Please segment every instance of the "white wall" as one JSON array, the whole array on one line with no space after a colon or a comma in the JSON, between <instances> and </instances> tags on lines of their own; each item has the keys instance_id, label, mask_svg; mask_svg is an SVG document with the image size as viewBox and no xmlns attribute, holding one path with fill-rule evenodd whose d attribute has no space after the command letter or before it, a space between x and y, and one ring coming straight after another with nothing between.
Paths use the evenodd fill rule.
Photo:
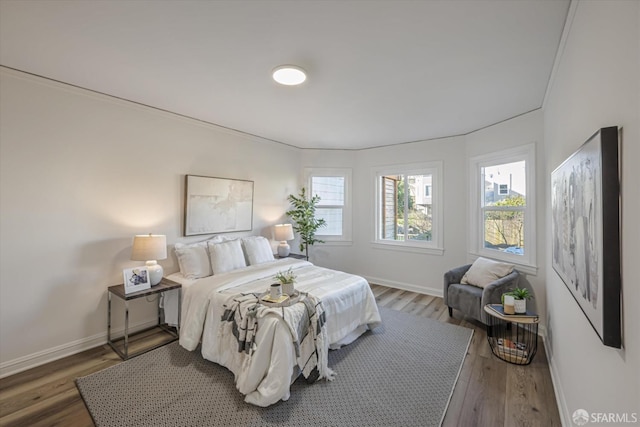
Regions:
<instances>
[{"instance_id":1,"label":"white wall","mask_svg":"<svg viewBox=\"0 0 640 427\"><path fill-rule=\"evenodd\" d=\"M591 413L597 412L629 414L635 412L640 420L640 332L638 268L640 264L640 169L638 165L640 158L640 1L594 1L572 3L567 26L566 42L544 106L545 154L548 178L553 170L599 128L609 126L623 126L621 166L622 170L622 267L624 348L619 350L604 346L558 275L549 267L546 272L548 315L548 346L553 378L560 401L560 410L566 425L571 425L571 414L580 407ZM547 208L546 222L547 238L546 264L551 265L550 214ZM548 180L545 186L547 205L550 200L550 185Z\"/></svg>"},{"instance_id":2,"label":"white wall","mask_svg":"<svg viewBox=\"0 0 640 427\"><path fill-rule=\"evenodd\" d=\"M466 221L466 185L467 175L464 153L464 138L457 137L411 143L401 145L354 151L326 150L303 150L303 165L307 167L353 167L353 244L348 246L322 244L312 247L317 262L325 266L355 273L366 277L370 282L425 293L442 296L442 276L449 268L463 264L466 260L466 239L464 229ZM374 216L375 208L374 191L374 169L379 166L422 162L443 161L445 203L444 208L444 255L437 255L384 249L371 245L374 238Z\"/></svg>"},{"instance_id":3,"label":"white wall","mask_svg":"<svg viewBox=\"0 0 640 427\"><path fill-rule=\"evenodd\" d=\"M475 156L536 142L538 159L542 161L542 112L538 110L464 136L431 140L379 148L354 151L326 150L304 150L302 164L307 167L353 167L354 238L352 246L318 245L312 249L317 262L328 267L341 269L363 275L372 282L419 292L442 296L443 274L449 269L473 261L468 248L469 158ZM442 160L444 181L444 255L435 255L385 249L372 244L374 236L374 169L378 166ZM544 266L539 264L538 275L528 275L523 278L536 294L535 309L545 311ZM544 185L544 164L538 161L538 173L539 189ZM544 199L538 196L538 214L541 219L544 214ZM538 243L539 259L543 259L544 237L543 232Z\"/></svg>"},{"instance_id":4,"label":"white wall","mask_svg":"<svg viewBox=\"0 0 640 427\"><path fill-rule=\"evenodd\" d=\"M542 110L537 110L472 133L466 136L467 159L482 155L534 143L536 147L536 168L535 172L536 180L536 195L528 195L528 200L536 196L536 251L537 273L526 273L521 269L521 276L518 286L532 289L535 297L527 303L542 319L546 319L545 256L546 247L545 239L546 235L544 231L546 206L544 194L546 170L544 159L543 128L543 115Z\"/></svg>"},{"instance_id":5,"label":"white wall","mask_svg":"<svg viewBox=\"0 0 640 427\"><path fill-rule=\"evenodd\" d=\"M348 243L341 242L340 244L317 244L312 246L309 250L310 261L318 265L356 274L361 274L354 270L353 255L355 236L352 235L352 242ZM304 168L310 167L323 168L345 168L354 170L358 151L330 150L302 150L301 161L300 179L306 187L306 182L303 182L304 178ZM298 245L300 240L296 240L291 243L292 252L300 253ZM354 204L359 198L357 194L353 194L353 200ZM357 177L353 176L353 182L357 181ZM354 214L354 223L358 221ZM352 183L352 192L355 187Z\"/></svg>"},{"instance_id":6,"label":"white wall","mask_svg":"<svg viewBox=\"0 0 640 427\"><path fill-rule=\"evenodd\" d=\"M105 342L107 317L107 287L122 282L122 268L140 264L129 260L132 235L150 232L167 235L168 242L201 240L208 236L182 238L184 175L190 174L254 180L255 184L253 234L271 235L269 226L282 220L288 205L286 195L297 191L300 150L115 99L2 68L0 72L0 208L0 375ZM135 301L132 305L132 324L144 324L153 319L153 303ZM178 270L174 258L161 261L167 273ZM114 319L116 328L123 325L122 317Z\"/></svg>"},{"instance_id":7,"label":"white wall","mask_svg":"<svg viewBox=\"0 0 640 427\"><path fill-rule=\"evenodd\" d=\"M354 239L355 269L373 282L415 291L442 296L443 274L453 266L464 264L466 260L466 235L464 230L467 203L466 190L467 174L464 155L464 138L453 137L360 151L354 176L354 192L359 198L354 210L354 218L359 219L354 224ZM443 219L444 233L444 255L435 255L386 249L371 244L374 238L375 218L374 170L380 166L433 161L443 161L444 207Z\"/></svg>"}]
</instances>

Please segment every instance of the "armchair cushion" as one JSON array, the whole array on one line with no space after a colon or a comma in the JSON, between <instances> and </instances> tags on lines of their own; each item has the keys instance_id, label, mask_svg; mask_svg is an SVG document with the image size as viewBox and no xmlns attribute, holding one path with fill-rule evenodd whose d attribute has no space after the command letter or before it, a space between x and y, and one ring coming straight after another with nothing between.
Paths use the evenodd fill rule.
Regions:
<instances>
[{"instance_id":1,"label":"armchair cushion","mask_svg":"<svg viewBox=\"0 0 640 427\"><path fill-rule=\"evenodd\" d=\"M461 279L460 284L468 284L484 288L489 284L511 273L514 269L514 265L506 263L490 260L485 258L479 257L474 262Z\"/></svg>"}]
</instances>

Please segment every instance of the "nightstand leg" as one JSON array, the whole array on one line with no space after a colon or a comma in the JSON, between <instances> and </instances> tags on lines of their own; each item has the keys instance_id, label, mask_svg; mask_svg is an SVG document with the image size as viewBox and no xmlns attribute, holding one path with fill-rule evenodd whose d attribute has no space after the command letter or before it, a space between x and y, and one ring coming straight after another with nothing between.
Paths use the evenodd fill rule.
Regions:
<instances>
[{"instance_id":1,"label":"nightstand leg","mask_svg":"<svg viewBox=\"0 0 640 427\"><path fill-rule=\"evenodd\" d=\"M129 310L128 301L125 300L125 319L124 340L124 359L127 360L128 358L128 345L129 323Z\"/></svg>"},{"instance_id":2,"label":"nightstand leg","mask_svg":"<svg viewBox=\"0 0 640 427\"><path fill-rule=\"evenodd\" d=\"M182 290L180 289L178 289L178 310L177 329L178 335L179 337L181 322L181 296Z\"/></svg>"},{"instance_id":3,"label":"nightstand leg","mask_svg":"<svg viewBox=\"0 0 640 427\"><path fill-rule=\"evenodd\" d=\"M111 313L112 299L112 295L110 291L108 293L108 329L107 333L108 343L111 344Z\"/></svg>"}]
</instances>

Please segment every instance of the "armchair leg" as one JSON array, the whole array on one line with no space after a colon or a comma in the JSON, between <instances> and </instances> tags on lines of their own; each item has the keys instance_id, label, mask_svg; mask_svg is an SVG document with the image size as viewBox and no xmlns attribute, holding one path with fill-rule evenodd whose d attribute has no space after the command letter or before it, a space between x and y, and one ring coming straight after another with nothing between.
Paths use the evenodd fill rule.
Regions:
<instances>
[{"instance_id":1,"label":"armchair leg","mask_svg":"<svg viewBox=\"0 0 640 427\"><path fill-rule=\"evenodd\" d=\"M448 307L449 317L452 317L453 311L452 307Z\"/></svg>"}]
</instances>

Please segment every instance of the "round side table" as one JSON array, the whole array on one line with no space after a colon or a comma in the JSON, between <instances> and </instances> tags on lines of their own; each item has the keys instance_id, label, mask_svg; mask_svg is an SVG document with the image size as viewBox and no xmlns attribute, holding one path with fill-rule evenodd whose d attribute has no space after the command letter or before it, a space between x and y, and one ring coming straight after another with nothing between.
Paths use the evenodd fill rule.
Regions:
<instances>
[{"instance_id":1,"label":"round side table","mask_svg":"<svg viewBox=\"0 0 640 427\"><path fill-rule=\"evenodd\" d=\"M527 365L531 363L537 351L538 339L538 328L539 316L534 313L528 312L524 314L517 314L513 315L505 314L501 304L489 304L484 307L484 311L488 314L487 334L487 338L492 351L495 356L507 362L518 365Z\"/></svg>"}]
</instances>

